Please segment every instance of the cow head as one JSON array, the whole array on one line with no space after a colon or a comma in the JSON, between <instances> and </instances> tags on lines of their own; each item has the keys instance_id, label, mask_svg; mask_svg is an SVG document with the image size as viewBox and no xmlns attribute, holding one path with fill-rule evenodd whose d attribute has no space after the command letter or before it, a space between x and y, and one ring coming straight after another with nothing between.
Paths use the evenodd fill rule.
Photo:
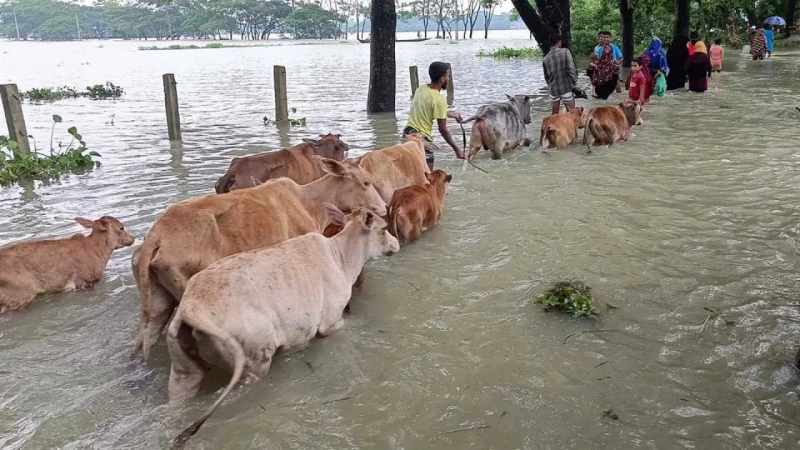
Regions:
<instances>
[{"instance_id":1,"label":"cow head","mask_svg":"<svg viewBox=\"0 0 800 450\"><path fill-rule=\"evenodd\" d=\"M380 217L373 212L360 208L355 210L350 214L346 216L333 205L324 204L332 221L335 225L344 226L344 230L339 234L344 234L351 233L355 236L359 236L367 240L367 259L373 259L381 255L389 256L397 252L400 248L399 241L387 231L387 223Z\"/></svg>"},{"instance_id":2,"label":"cow head","mask_svg":"<svg viewBox=\"0 0 800 450\"><path fill-rule=\"evenodd\" d=\"M366 208L382 216L387 213L387 206L376 190L371 181L368 174L361 165L360 158L346 164L331 159L315 156L324 171L328 173L327 177L331 180L332 184L330 191L334 199L333 203L340 209L346 211L352 211L359 208Z\"/></svg>"},{"instance_id":3,"label":"cow head","mask_svg":"<svg viewBox=\"0 0 800 450\"><path fill-rule=\"evenodd\" d=\"M449 194L449 184L452 179L452 175L448 174L443 170L439 169L436 169L431 172L425 174L426 177L430 184L436 189L437 193L443 197Z\"/></svg>"},{"instance_id":4,"label":"cow head","mask_svg":"<svg viewBox=\"0 0 800 450\"><path fill-rule=\"evenodd\" d=\"M583 128L586 126L587 116L583 107L577 107L568 113L572 115L572 116L575 123L578 128Z\"/></svg>"},{"instance_id":5,"label":"cow head","mask_svg":"<svg viewBox=\"0 0 800 450\"><path fill-rule=\"evenodd\" d=\"M635 102L627 101L619 104L618 106L625 116L629 127L630 128L637 125L642 125L643 121L641 117L642 106Z\"/></svg>"},{"instance_id":6,"label":"cow head","mask_svg":"<svg viewBox=\"0 0 800 450\"><path fill-rule=\"evenodd\" d=\"M126 247L131 245L135 242L135 237L127 232L123 224L116 218L109 216L104 216L95 221L79 217L75 219L82 227L93 230L91 235L99 237L109 244L115 249Z\"/></svg>"},{"instance_id":7,"label":"cow head","mask_svg":"<svg viewBox=\"0 0 800 450\"><path fill-rule=\"evenodd\" d=\"M530 124L531 120L530 109L531 111L530 97L526 95L516 95L514 96L506 95L509 101L516 109L520 115L523 120L524 124Z\"/></svg>"},{"instance_id":8,"label":"cow head","mask_svg":"<svg viewBox=\"0 0 800 450\"><path fill-rule=\"evenodd\" d=\"M320 135L320 139L303 139L303 142L314 146L316 154L322 157L340 161L345 159L347 155L346 154L349 149L349 145L341 140L341 134L330 134Z\"/></svg>"}]
</instances>

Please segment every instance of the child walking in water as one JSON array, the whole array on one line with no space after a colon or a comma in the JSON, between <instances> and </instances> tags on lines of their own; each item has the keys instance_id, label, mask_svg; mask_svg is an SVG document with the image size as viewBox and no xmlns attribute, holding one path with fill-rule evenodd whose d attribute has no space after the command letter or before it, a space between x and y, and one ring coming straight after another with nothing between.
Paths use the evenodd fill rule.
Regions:
<instances>
[{"instance_id":1,"label":"child walking in water","mask_svg":"<svg viewBox=\"0 0 800 450\"><path fill-rule=\"evenodd\" d=\"M712 45L709 54L711 62L712 68L712 72L721 73L723 59L724 57L724 50L721 45L721 39L716 39L714 45Z\"/></svg>"},{"instance_id":2,"label":"child walking in water","mask_svg":"<svg viewBox=\"0 0 800 450\"><path fill-rule=\"evenodd\" d=\"M646 77L642 72L643 62L641 58L636 58L631 63L631 74L629 88L629 99L643 106L649 99L649 88Z\"/></svg>"}]
</instances>

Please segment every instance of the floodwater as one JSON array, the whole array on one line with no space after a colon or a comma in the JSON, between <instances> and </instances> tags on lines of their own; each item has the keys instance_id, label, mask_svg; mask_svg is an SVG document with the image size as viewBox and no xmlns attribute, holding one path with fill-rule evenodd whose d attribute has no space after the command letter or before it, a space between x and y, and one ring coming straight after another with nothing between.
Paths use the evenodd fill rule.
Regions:
<instances>
[{"instance_id":1,"label":"floodwater","mask_svg":"<svg viewBox=\"0 0 800 450\"><path fill-rule=\"evenodd\" d=\"M778 54L769 61L752 62L730 50L724 72L704 95L681 93L653 100L632 140L588 155L578 146L548 154L524 149L492 162L485 153L477 163L491 173L463 170L450 151L437 154L437 164L455 174L442 223L417 244L368 266L366 287L355 298L344 329L298 353L280 357L266 377L237 389L190 443L195 448L342 449L779 448L794 448L800 438L800 387L791 362L800 343L800 311L798 299L800 149L797 144L800 54ZM0 82L16 82L22 88L116 82L127 91L120 101L71 100L24 107L29 128L40 148L48 146L52 113L64 116L54 141L65 140L65 128L74 124L103 159L101 169L33 189L12 188L0 190L0 243L79 232L74 216L117 215L140 239L168 204L210 192L232 156L259 152L321 133L340 132L356 154L393 143L404 124L410 94L407 69L437 59L453 63L457 109L469 115L480 105L518 92L536 95L531 135L547 111L539 62L476 59L477 49L531 44L525 40L398 44L397 116L369 116L364 112L368 81L368 46L355 43L284 43L268 47L153 52L135 49L153 42L0 43ZM168 355L162 338L147 364L131 356L138 323L139 298L130 272L131 248L114 253L105 279L94 292L47 296L25 311L0 316L0 447L8 449L77 448L149 449L163 447L210 404L227 378L220 376L199 397L177 408L167 405ZM598 320L580 320L540 310L534 296L561 279L580 279L591 285L601 308ZM309 124L283 133L261 121L273 112L272 65L286 65L289 102ZM178 80L184 144L173 148L167 142L161 75L170 71ZM709 308L720 312L734 325L715 320L701 333Z\"/></svg>"}]
</instances>

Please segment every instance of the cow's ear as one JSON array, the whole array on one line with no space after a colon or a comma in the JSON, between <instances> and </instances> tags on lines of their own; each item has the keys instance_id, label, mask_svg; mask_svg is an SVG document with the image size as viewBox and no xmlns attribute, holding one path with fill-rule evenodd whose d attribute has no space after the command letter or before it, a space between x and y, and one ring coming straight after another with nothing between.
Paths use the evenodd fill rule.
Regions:
<instances>
[{"instance_id":1,"label":"cow's ear","mask_svg":"<svg viewBox=\"0 0 800 450\"><path fill-rule=\"evenodd\" d=\"M85 228L90 229L94 228L94 221L92 220L80 217L76 217L75 220L76 222Z\"/></svg>"},{"instance_id":2,"label":"cow's ear","mask_svg":"<svg viewBox=\"0 0 800 450\"><path fill-rule=\"evenodd\" d=\"M448 183L450 183L452 180L452 176L453 175L449 174L445 177L445 182Z\"/></svg>"},{"instance_id":3,"label":"cow's ear","mask_svg":"<svg viewBox=\"0 0 800 450\"><path fill-rule=\"evenodd\" d=\"M428 181L431 182L431 177L432 173L430 172L425 172L425 176Z\"/></svg>"},{"instance_id":4,"label":"cow's ear","mask_svg":"<svg viewBox=\"0 0 800 450\"><path fill-rule=\"evenodd\" d=\"M346 216L338 207L332 204L328 203L323 203L323 206L325 209L331 222L336 225L343 226L345 225L345 220Z\"/></svg>"},{"instance_id":5,"label":"cow's ear","mask_svg":"<svg viewBox=\"0 0 800 450\"><path fill-rule=\"evenodd\" d=\"M322 169L328 173L338 177L344 177L346 174L346 169L343 165L336 161L331 159L325 158L319 158L320 164L321 162Z\"/></svg>"},{"instance_id":6,"label":"cow's ear","mask_svg":"<svg viewBox=\"0 0 800 450\"><path fill-rule=\"evenodd\" d=\"M512 100L515 99L511 96L507 94L505 94L508 100Z\"/></svg>"},{"instance_id":7,"label":"cow's ear","mask_svg":"<svg viewBox=\"0 0 800 450\"><path fill-rule=\"evenodd\" d=\"M375 216L373 212L367 211L364 215L363 223L365 229L370 230L374 222Z\"/></svg>"},{"instance_id":8,"label":"cow's ear","mask_svg":"<svg viewBox=\"0 0 800 450\"><path fill-rule=\"evenodd\" d=\"M111 222L106 219L102 218L96 221L95 220L96 228L97 230L102 231L108 231L111 227Z\"/></svg>"},{"instance_id":9,"label":"cow's ear","mask_svg":"<svg viewBox=\"0 0 800 450\"><path fill-rule=\"evenodd\" d=\"M530 103L530 97L526 95L524 98L524 102L526 103Z\"/></svg>"}]
</instances>

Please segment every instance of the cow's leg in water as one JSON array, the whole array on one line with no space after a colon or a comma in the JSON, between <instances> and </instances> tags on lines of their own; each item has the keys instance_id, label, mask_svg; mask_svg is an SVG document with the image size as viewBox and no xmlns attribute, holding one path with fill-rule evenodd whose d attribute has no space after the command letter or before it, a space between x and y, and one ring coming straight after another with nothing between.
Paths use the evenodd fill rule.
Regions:
<instances>
[{"instance_id":1,"label":"cow's leg in water","mask_svg":"<svg viewBox=\"0 0 800 450\"><path fill-rule=\"evenodd\" d=\"M171 362L171 367L168 388L169 401L179 401L194 397L199 390L204 377L210 369L209 365L200 359L197 347L197 343L193 335L193 330L185 323L180 325L177 332L173 334L174 327L171 327L167 340Z\"/></svg>"},{"instance_id":2,"label":"cow's leg in water","mask_svg":"<svg viewBox=\"0 0 800 450\"><path fill-rule=\"evenodd\" d=\"M137 339L136 349L142 351L143 356L147 357L151 348L157 341L159 336L167 324L177 304L171 293L162 286L157 279L151 279L150 291L151 297L151 303L147 321L143 315L141 322L139 335Z\"/></svg>"}]
</instances>

